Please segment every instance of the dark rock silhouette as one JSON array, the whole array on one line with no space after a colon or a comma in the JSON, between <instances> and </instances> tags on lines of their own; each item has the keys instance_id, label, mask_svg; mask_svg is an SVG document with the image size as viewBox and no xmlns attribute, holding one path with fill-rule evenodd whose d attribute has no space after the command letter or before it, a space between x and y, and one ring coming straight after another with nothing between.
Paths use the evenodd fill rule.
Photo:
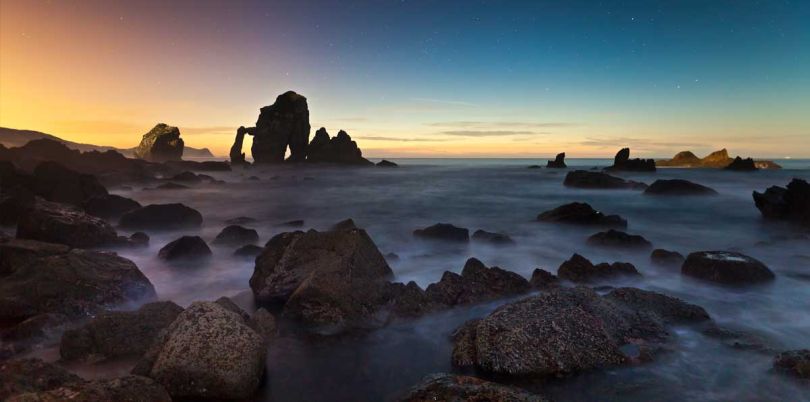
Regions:
<instances>
[{"instance_id":1,"label":"dark rock silhouette","mask_svg":"<svg viewBox=\"0 0 810 402\"><path fill-rule=\"evenodd\" d=\"M123 228L139 230L154 230L152 229L164 230L188 228L195 228L201 226L202 222L202 215L196 210L179 203L172 204L153 204L142 207L124 214L119 221L119 225Z\"/></svg>"},{"instance_id":2,"label":"dark rock silhouette","mask_svg":"<svg viewBox=\"0 0 810 402\"><path fill-rule=\"evenodd\" d=\"M253 135L252 155L256 163L280 163L284 161L284 157L288 147L290 151L289 160L293 162L303 162L306 157L310 130L308 106L306 98L292 91L288 91L278 96L274 104L261 108L259 117L254 128L246 128L245 133Z\"/></svg>"},{"instance_id":3,"label":"dark rock silhouette","mask_svg":"<svg viewBox=\"0 0 810 402\"><path fill-rule=\"evenodd\" d=\"M86 174L82 174L67 168L56 162L48 161L40 164L35 168L33 176L34 179L33 186L35 193L50 201L70 204L79 206L90 197L107 195L107 190L97 180L94 176Z\"/></svg>"},{"instance_id":4,"label":"dark rock silhouette","mask_svg":"<svg viewBox=\"0 0 810 402\"><path fill-rule=\"evenodd\" d=\"M336 136L331 138L324 127L316 131L315 135L307 148L307 162L320 163L330 163L356 165L373 165L373 163L362 157L362 153L357 144L345 131L340 130Z\"/></svg>"},{"instance_id":5,"label":"dark rock silhouette","mask_svg":"<svg viewBox=\"0 0 810 402\"><path fill-rule=\"evenodd\" d=\"M469 242L469 229L457 227L451 224L443 223L438 223L423 229L418 229L413 232L413 235L420 238L454 242Z\"/></svg>"},{"instance_id":6,"label":"dark rock silhouette","mask_svg":"<svg viewBox=\"0 0 810 402\"><path fill-rule=\"evenodd\" d=\"M533 272L530 281L531 286L536 289L543 290L559 287L560 283L559 278L553 274L545 270L540 268L536 268Z\"/></svg>"},{"instance_id":7,"label":"dark rock silhouette","mask_svg":"<svg viewBox=\"0 0 810 402\"><path fill-rule=\"evenodd\" d=\"M446 306L452 306L479 303L505 297L527 293L531 287L528 281L518 274L496 267L487 268L479 259L471 258L466 262L460 275L447 271L442 275L441 280L428 286L425 291L429 298Z\"/></svg>"},{"instance_id":8,"label":"dark rock silhouette","mask_svg":"<svg viewBox=\"0 0 810 402\"><path fill-rule=\"evenodd\" d=\"M685 180L679 179L672 179L670 180L657 180L650 185L643 193L647 195L682 196L705 195L714 195L718 194L717 191L705 186Z\"/></svg>"},{"instance_id":9,"label":"dark rock silhouette","mask_svg":"<svg viewBox=\"0 0 810 402\"><path fill-rule=\"evenodd\" d=\"M762 283L774 280L775 275L765 264L751 257L736 252L718 251L702 251L689 254L682 266L681 271L684 275L707 281L730 285L740 285Z\"/></svg>"},{"instance_id":10,"label":"dark rock silhouette","mask_svg":"<svg viewBox=\"0 0 810 402\"><path fill-rule=\"evenodd\" d=\"M229 153L230 161L232 165L242 165L247 164L245 157L245 153L242 152L244 137L248 132L248 131L244 126L240 126L237 130L236 136L233 144L231 148Z\"/></svg>"},{"instance_id":11,"label":"dark rock silhouette","mask_svg":"<svg viewBox=\"0 0 810 402\"><path fill-rule=\"evenodd\" d=\"M152 162L162 162L182 159L184 143L180 136L180 132L177 127L169 126L163 123L159 123L144 135L140 143L134 151L135 157Z\"/></svg>"},{"instance_id":12,"label":"dark rock silhouette","mask_svg":"<svg viewBox=\"0 0 810 402\"><path fill-rule=\"evenodd\" d=\"M615 156L613 165L607 168L607 170L628 171L655 171L656 169L655 161L652 159L630 159L630 148L623 148Z\"/></svg>"},{"instance_id":13,"label":"dark rock silhouette","mask_svg":"<svg viewBox=\"0 0 810 402\"><path fill-rule=\"evenodd\" d=\"M377 166L382 167L398 167L398 164L395 163L387 160L382 160L376 164Z\"/></svg>"},{"instance_id":14,"label":"dark rock silhouette","mask_svg":"<svg viewBox=\"0 0 810 402\"><path fill-rule=\"evenodd\" d=\"M642 190L648 186L643 183L632 181L627 181L621 178L610 175L606 173L580 170L568 172L565 178L564 185L570 187L592 189L625 189Z\"/></svg>"},{"instance_id":15,"label":"dark rock silhouette","mask_svg":"<svg viewBox=\"0 0 810 402\"><path fill-rule=\"evenodd\" d=\"M516 387L495 383L474 377L441 373L428 376L407 392L398 402L452 401L454 402L469 401L514 402L543 402L548 401L543 396L533 394Z\"/></svg>"},{"instance_id":16,"label":"dark rock silhouette","mask_svg":"<svg viewBox=\"0 0 810 402\"><path fill-rule=\"evenodd\" d=\"M656 249L651 252L650 258L653 263L660 266L681 267L686 258L681 254L677 252L663 249Z\"/></svg>"},{"instance_id":17,"label":"dark rock silhouette","mask_svg":"<svg viewBox=\"0 0 810 402\"><path fill-rule=\"evenodd\" d=\"M407 319L419 317L427 313L438 310L445 307L431 299L415 282L412 281L406 284L400 283L388 283L385 290L387 302L385 308L390 315L389 317L394 319L401 318Z\"/></svg>"},{"instance_id":18,"label":"dark rock silhouette","mask_svg":"<svg viewBox=\"0 0 810 402\"><path fill-rule=\"evenodd\" d=\"M618 215L608 215L596 210L587 203L574 202L560 206L551 210L542 213L537 216L537 221L550 222L554 222L583 225L590 225L610 227L619 227L623 228L627 226L627 221Z\"/></svg>"},{"instance_id":19,"label":"dark rock silhouette","mask_svg":"<svg viewBox=\"0 0 810 402\"><path fill-rule=\"evenodd\" d=\"M358 228L358 227L354 221L350 218L338 222L331 227L330 230L345 230L354 229Z\"/></svg>"},{"instance_id":20,"label":"dark rock silhouette","mask_svg":"<svg viewBox=\"0 0 810 402\"><path fill-rule=\"evenodd\" d=\"M739 171L754 171L758 170L757 166L752 158L748 158L744 159L738 156L728 165L724 169L728 170Z\"/></svg>"},{"instance_id":21,"label":"dark rock silhouette","mask_svg":"<svg viewBox=\"0 0 810 402\"><path fill-rule=\"evenodd\" d=\"M594 234L587 239L587 244L594 246L615 248L638 249L652 248L652 244L642 236L629 234L625 232L610 229L610 230Z\"/></svg>"},{"instance_id":22,"label":"dark rock silhouette","mask_svg":"<svg viewBox=\"0 0 810 402\"><path fill-rule=\"evenodd\" d=\"M175 170L205 171L211 172L224 171L229 171L231 170L229 162L219 161L184 161L168 161L163 164Z\"/></svg>"},{"instance_id":23,"label":"dark rock silhouette","mask_svg":"<svg viewBox=\"0 0 810 402\"><path fill-rule=\"evenodd\" d=\"M242 246L258 242L259 238L258 232L256 230L247 228L237 225L231 225L224 228L216 237L213 242L213 244L235 246Z\"/></svg>"},{"instance_id":24,"label":"dark rock silhouette","mask_svg":"<svg viewBox=\"0 0 810 402\"><path fill-rule=\"evenodd\" d=\"M159 251L158 256L162 259L167 260L190 259L197 259L211 256L212 253L210 249L203 239L198 236L183 236L167 244Z\"/></svg>"},{"instance_id":25,"label":"dark rock silhouette","mask_svg":"<svg viewBox=\"0 0 810 402\"><path fill-rule=\"evenodd\" d=\"M141 204L134 200L118 195L111 194L93 196L86 200L82 205L84 211L91 215L106 219L111 219L118 218L122 215L133 210L140 208Z\"/></svg>"},{"instance_id":26,"label":"dark rock silhouette","mask_svg":"<svg viewBox=\"0 0 810 402\"><path fill-rule=\"evenodd\" d=\"M262 253L263 247L251 244L242 246L234 251L233 255L237 257L244 257L246 258L251 257L255 257Z\"/></svg>"},{"instance_id":27,"label":"dark rock silhouette","mask_svg":"<svg viewBox=\"0 0 810 402\"><path fill-rule=\"evenodd\" d=\"M810 227L810 184L804 180L794 178L786 187L772 186L767 189L764 193L753 192L753 197L756 205L765 219L781 220L785 220L809 227Z\"/></svg>"},{"instance_id":28,"label":"dark rock silhouette","mask_svg":"<svg viewBox=\"0 0 810 402\"><path fill-rule=\"evenodd\" d=\"M594 264L587 259L580 255L575 253L570 259L562 263L558 270L557 274L559 278L578 283L587 283L605 280L623 276L641 276L633 265L629 263L615 262L611 264L606 263Z\"/></svg>"},{"instance_id":29,"label":"dark rock silhouette","mask_svg":"<svg viewBox=\"0 0 810 402\"><path fill-rule=\"evenodd\" d=\"M567 166L564 160L566 155L564 152L556 155L555 159L552 162L551 160L547 161L547 163L546 167L549 168L566 168Z\"/></svg>"}]
</instances>

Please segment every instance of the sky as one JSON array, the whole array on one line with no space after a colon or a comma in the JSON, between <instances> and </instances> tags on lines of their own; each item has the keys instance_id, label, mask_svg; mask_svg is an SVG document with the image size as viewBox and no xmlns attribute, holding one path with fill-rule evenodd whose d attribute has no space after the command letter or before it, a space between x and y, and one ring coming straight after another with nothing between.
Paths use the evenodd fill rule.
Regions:
<instances>
[{"instance_id":1,"label":"sky","mask_svg":"<svg viewBox=\"0 0 810 402\"><path fill-rule=\"evenodd\" d=\"M210 148L217 155L227 155L238 125L254 126L260 107L271 104L277 95L291 89L307 97L313 131L322 125L332 134L343 128L357 141L367 157L549 157L564 150L569 157L608 157L627 145L636 156L665 157L686 149L701 155L725 147L735 156L810 158L810 1L693 0L583 1L351 1L115 1L0 0L0 126L43 131L73 141L122 147L135 147L143 134L160 121L180 128L187 146Z\"/></svg>"}]
</instances>

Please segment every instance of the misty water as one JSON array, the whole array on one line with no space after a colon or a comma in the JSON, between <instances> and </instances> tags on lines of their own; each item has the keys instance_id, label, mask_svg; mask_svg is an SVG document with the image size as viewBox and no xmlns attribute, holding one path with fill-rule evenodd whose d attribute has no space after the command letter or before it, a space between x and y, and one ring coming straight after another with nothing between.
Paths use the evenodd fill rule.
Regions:
<instances>
[{"instance_id":1,"label":"misty water","mask_svg":"<svg viewBox=\"0 0 810 402\"><path fill-rule=\"evenodd\" d=\"M396 253L400 258L388 261L400 282L415 281L422 287L439 280L445 270L458 272L470 256L528 277L539 266L553 272L576 251L595 262L631 261L644 276L610 285L625 285L658 291L704 307L718 324L757 334L776 350L810 348L810 241L807 235L785 224L764 222L750 195L773 185L785 186L793 177L810 179L810 160L779 161L786 169L744 173L719 170L662 169L652 173L622 173L621 177L649 183L657 179L682 178L712 187L721 194L714 197L650 197L633 190L586 190L566 188L561 184L567 170L526 169L538 160L436 160L402 159L398 169L368 168L263 167L210 174L227 183L206 183L187 190L111 189L144 204L181 202L199 210L205 218L201 231L151 233L150 248L122 250L118 253L133 260L155 285L160 298L181 304L230 296L248 310L255 309L248 284L254 261L232 257L232 248L213 247L214 257L193 266L173 266L157 258L159 248L182 234L198 234L210 242L230 219L245 215L258 221L244 225L259 230L262 244L279 232L294 230L278 224L297 219L305 220L304 228L324 229L345 218L351 218L370 235L383 254ZM257 401L392 400L429 373L451 371L449 334L466 320L483 316L506 300L451 310L361 334L327 337L302 334L284 326L270 347L266 380ZM675 348L648 364L595 371L567 378L520 384L562 401L617 400L637 401L654 400L810 400L808 389L770 372L773 353L733 348L690 327L676 328ZM686 253L702 250L735 250L760 259L776 273L776 280L765 286L729 288L685 278L675 269L651 265L648 251L605 250L586 246L585 239L599 229L535 222L537 214L573 200L587 202L604 213L621 215L629 221L627 232L642 235L657 247ZM474 242L459 247L416 240L411 231L444 221L473 230L505 231L517 242L513 247L495 247ZM607 160L567 160L572 167L589 168L608 164ZM114 375L116 370L83 368L93 376Z\"/></svg>"}]
</instances>

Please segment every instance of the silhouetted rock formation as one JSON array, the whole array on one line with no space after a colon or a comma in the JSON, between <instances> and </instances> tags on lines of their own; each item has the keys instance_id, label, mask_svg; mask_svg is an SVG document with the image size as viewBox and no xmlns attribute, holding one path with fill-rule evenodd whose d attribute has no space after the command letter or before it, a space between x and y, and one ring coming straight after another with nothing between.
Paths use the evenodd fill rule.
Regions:
<instances>
[{"instance_id":1,"label":"silhouetted rock formation","mask_svg":"<svg viewBox=\"0 0 810 402\"><path fill-rule=\"evenodd\" d=\"M642 190L648 186L643 183L632 181L628 181L618 177L612 176L606 173L579 170L569 172L566 176L563 184L568 187L584 188L589 189L625 189Z\"/></svg>"},{"instance_id":2,"label":"silhouetted rock formation","mask_svg":"<svg viewBox=\"0 0 810 402\"><path fill-rule=\"evenodd\" d=\"M278 96L274 104L260 109L260 114L255 127L246 129L246 133L254 135L252 150L252 155L256 163L279 163L284 161L284 156L289 146L290 152L289 161L298 162L305 161L310 130L308 104L305 97L292 91L288 91Z\"/></svg>"},{"instance_id":3,"label":"silhouetted rock formation","mask_svg":"<svg viewBox=\"0 0 810 402\"><path fill-rule=\"evenodd\" d=\"M174 160L181 160L183 155L184 143L180 136L180 132L177 127L169 126L163 123L159 123L147 133L143 137L140 143L135 150L134 153L137 158L153 162L162 162Z\"/></svg>"},{"instance_id":4,"label":"silhouetted rock formation","mask_svg":"<svg viewBox=\"0 0 810 402\"><path fill-rule=\"evenodd\" d=\"M564 161L566 155L564 152L562 153L557 154L555 160L551 161L551 160L547 161L547 163L546 167L549 168L566 168L567 166Z\"/></svg>"},{"instance_id":5,"label":"silhouetted rock formation","mask_svg":"<svg viewBox=\"0 0 810 402\"><path fill-rule=\"evenodd\" d=\"M640 274L632 264L621 262L592 264L592 262L580 255L575 253L570 259L562 263L558 269L557 277L577 283L585 283L601 281L615 278L623 276L640 276Z\"/></svg>"},{"instance_id":6,"label":"silhouetted rock formation","mask_svg":"<svg viewBox=\"0 0 810 402\"><path fill-rule=\"evenodd\" d=\"M377 166L382 167L398 167L398 164L395 163L387 160L382 160L376 164Z\"/></svg>"},{"instance_id":7,"label":"silhouetted rock formation","mask_svg":"<svg viewBox=\"0 0 810 402\"><path fill-rule=\"evenodd\" d=\"M753 196L756 206L764 217L768 219L781 220L785 220L810 227L810 185L807 181L794 178L786 187L772 186L767 189L764 193L753 192Z\"/></svg>"},{"instance_id":8,"label":"silhouetted rock formation","mask_svg":"<svg viewBox=\"0 0 810 402\"><path fill-rule=\"evenodd\" d=\"M340 130L336 136L331 138L324 127L316 131L315 135L307 148L307 162L322 163L330 163L360 165L373 165L373 163L362 157L362 153L357 144L345 131Z\"/></svg>"},{"instance_id":9,"label":"silhouetted rock formation","mask_svg":"<svg viewBox=\"0 0 810 402\"><path fill-rule=\"evenodd\" d=\"M662 167L706 168L724 168L728 166L732 163L733 159L729 156L728 152L725 148L718 151L713 152L705 157L700 158L690 151L682 151L675 155L672 159L666 160L659 160L655 162L657 166ZM773 161L762 160L753 162L756 167L762 169L779 169L782 167Z\"/></svg>"},{"instance_id":10,"label":"silhouetted rock formation","mask_svg":"<svg viewBox=\"0 0 810 402\"><path fill-rule=\"evenodd\" d=\"M682 266L681 274L708 281L730 285L738 285L751 284L772 281L775 277L774 273L763 263L751 257L736 252L718 251L703 251L689 254Z\"/></svg>"},{"instance_id":11,"label":"silhouetted rock formation","mask_svg":"<svg viewBox=\"0 0 810 402\"><path fill-rule=\"evenodd\" d=\"M741 171L754 171L758 170L752 158L748 158L744 159L738 156L728 165L724 169L728 170Z\"/></svg>"},{"instance_id":12,"label":"silhouetted rock formation","mask_svg":"<svg viewBox=\"0 0 810 402\"><path fill-rule=\"evenodd\" d=\"M245 155L242 151L244 139L245 134L247 134L247 130L244 126L240 126L237 130L236 136L233 144L230 150L230 161L232 165L242 165L247 163L245 159Z\"/></svg>"},{"instance_id":13,"label":"silhouetted rock formation","mask_svg":"<svg viewBox=\"0 0 810 402\"><path fill-rule=\"evenodd\" d=\"M701 195L717 195L716 191L708 187L682 179L672 179L670 180L657 180L650 185L644 192L645 195L680 196Z\"/></svg>"},{"instance_id":14,"label":"silhouetted rock formation","mask_svg":"<svg viewBox=\"0 0 810 402\"><path fill-rule=\"evenodd\" d=\"M652 159L642 159L638 158L634 159L630 159L630 148L623 148L615 156L613 165L607 168L607 170L628 171L655 171L656 169L655 161Z\"/></svg>"},{"instance_id":15,"label":"silhouetted rock formation","mask_svg":"<svg viewBox=\"0 0 810 402\"><path fill-rule=\"evenodd\" d=\"M444 272L439 282L429 285L425 291L428 297L434 301L446 306L452 306L479 303L505 297L527 293L531 287L528 281L516 273L496 267L486 267L479 259L469 258L466 262L460 275L449 271Z\"/></svg>"}]
</instances>

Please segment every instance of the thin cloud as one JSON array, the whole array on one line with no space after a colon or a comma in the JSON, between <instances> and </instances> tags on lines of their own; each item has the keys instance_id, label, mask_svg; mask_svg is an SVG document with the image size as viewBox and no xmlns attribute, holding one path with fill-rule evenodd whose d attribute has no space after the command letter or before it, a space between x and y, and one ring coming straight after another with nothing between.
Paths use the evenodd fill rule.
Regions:
<instances>
[{"instance_id":1,"label":"thin cloud","mask_svg":"<svg viewBox=\"0 0 810 402\"><path fill-rule=\"evenodd\" d=\"M451 130L447 131L442 131L437 134L440 134L453 136L470 137L501 137L506 136L525 135L546 134L548 133L541 133L530 131L494 130Z\"/></svg>"},{"instance_id":2,"label":"thin cloud","mask_svg":"<svg viewBox=\"0 0 810 402\"><path fill-rule=\"evenodd\" d=\"M579 126L575 123L565 122L537 122L515 121L493 121L489 122L483 121L446 121L444 122L439 122L427 123L426 125L434 127L474 128L508 127L535 128L566 127Z\"/></svg>"},{"instance_id":3,"label":"thin cloud","mask_svg":"<svg viewBox=\"0 0 810 402\"><path fill-rule=\"evenodd\" d=\"M407 142L443 142L450 141L450 139L428 138L404 138L400 137L378 136L358 136L357 139L367 140L374 141L384 141Z\"/></svg>"}]
</instances>

